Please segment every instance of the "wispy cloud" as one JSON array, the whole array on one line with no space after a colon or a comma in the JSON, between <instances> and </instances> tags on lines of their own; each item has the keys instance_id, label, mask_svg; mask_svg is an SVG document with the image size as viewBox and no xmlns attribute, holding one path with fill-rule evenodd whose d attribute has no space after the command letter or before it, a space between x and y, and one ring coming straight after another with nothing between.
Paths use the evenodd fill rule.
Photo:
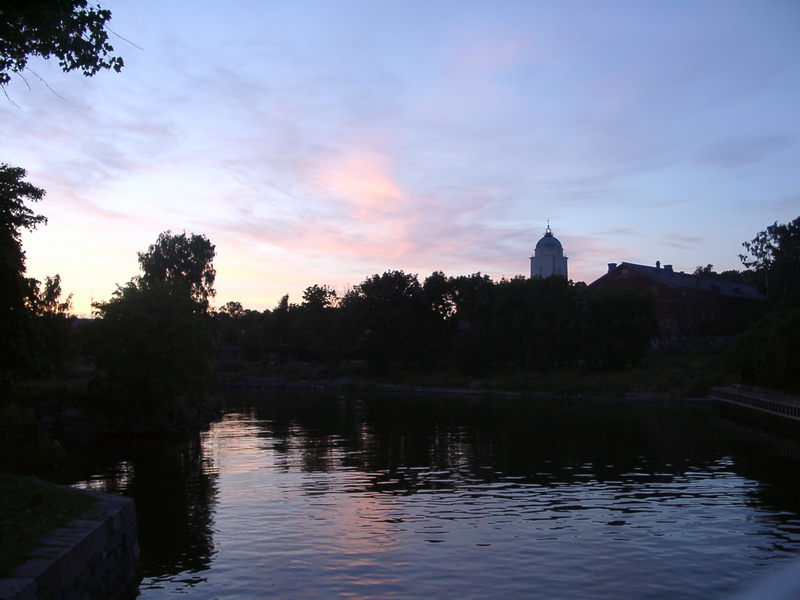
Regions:
<instances>
[{"instance_id":1,"label":"wispy cloud","mask_svg":"<svg viewBox=\"0 0 800 600\"><path fill-rule=\"evenodd\" d=\"M735 168L751 164L787 149L796 143L792 136L783 134L774 134L770 135L756 135L729 137L715 142L705 149L700 157L724 169Z\"/></svg>"},{"instance_id":2,"label":"wispy cloud","mask_svg":"<svg viewBox=\"0 0 800 600\"><path fill-rule=\"evenodd\" d=\"M94 293L135 274L135 255L166 228L206 233L219 247L220 300L246 298L265 307L311 283L356 282L387 267L416 271L527 273L530 254L549 217L569 256L572 278L586 281L605 271L607 261L652 262L667 253L671 262L735 267L739 244L770 223L797 217L800 124L793 117L800 102L796 9L785 3L755 6L724 3L647 5L579 2L568 7L517 2L500 5L429 3L384 5L356 2L329 4L198 4L111 2L115 28L145 49L128 49L124 72L89 79L61 74L56 65L40 67L58 97L37 84L9 89L17 106L0 107L1 160L28 168L32 182L48 189L47 199L36 208L52 217L47 234L31 238L31 264L78 276L92 250L98 255ZM132 258L112 268L104 244L91 242L98 230Z\"/></svg>"},{"instance_id":3,"label":"wispy cloud","mask_svg":"<svg viewBox=\"0 0 800 600\"><path fill-rule=\"evenodd\" d=\"M700 247L704 245L709 241L706 238L699 236L684 235L680 234L673 233L659 236L662 243L668 246L681 249L691 249Z\"/></svg>"}]
</instances>

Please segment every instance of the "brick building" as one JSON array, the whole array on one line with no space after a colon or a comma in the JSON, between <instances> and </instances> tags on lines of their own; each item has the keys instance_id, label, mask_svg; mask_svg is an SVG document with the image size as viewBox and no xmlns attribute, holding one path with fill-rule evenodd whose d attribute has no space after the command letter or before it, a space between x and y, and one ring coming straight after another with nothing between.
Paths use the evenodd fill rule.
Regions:
<instances>
[{"instance_id":1,"label":"brick building","mask_svg":"<svg viewBox=\"0 0 800 600\"><path fill-rule=\"evenodd\" d=\"M668 345L681 339L719 328L734 319L755 302L764 298L752 284L735 282L712 277L675 272L671 264L662 266L657 261L655 267L624 262L619 264L609 263L608 272L590 284L590 289L605 290L629 290L650 294L654 299L661 342Z\"/></svg>"}]
</instances>

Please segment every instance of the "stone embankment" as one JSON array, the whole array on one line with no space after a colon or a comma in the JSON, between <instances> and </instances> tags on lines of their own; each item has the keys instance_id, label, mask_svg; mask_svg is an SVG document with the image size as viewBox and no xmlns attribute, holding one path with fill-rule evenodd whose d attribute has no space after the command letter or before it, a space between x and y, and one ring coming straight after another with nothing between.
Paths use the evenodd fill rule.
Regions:
<instances>
[{"instance_id":1,"label":"stone embankment","mask_svg":"<svg viewBox=\"0 0 800 600\"><path fill-rule=\"evenodd\" d=\"M31 554L31 558L17 568L11 578L0 579L0 600L38 600L43 599L64 600L91 599L128 600L136 597L141 577L139 567L139 550L135 508L133 499L86 491L99 499L85 515L49 533Z\"/></svg>"}]
</instances>

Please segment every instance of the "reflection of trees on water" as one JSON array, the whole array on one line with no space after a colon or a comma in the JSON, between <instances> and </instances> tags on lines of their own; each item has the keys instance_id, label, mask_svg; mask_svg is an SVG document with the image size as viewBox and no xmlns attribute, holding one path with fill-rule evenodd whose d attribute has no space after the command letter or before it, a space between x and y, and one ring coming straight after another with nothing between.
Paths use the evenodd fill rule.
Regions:
<instances>
[{"instance_id":1,"label":"reflection of trees on water","mask_svg":"<svg viewBox=\"0 0 800 600\"><path fill-rule=\"evenodd\" d=\"M370 474L373 490L389 493L410 493L479 481L485 483L507 481L551 485L589 480L627 484L670 483L700 472L708 474L733 461L734 471L761 484L754 486L754 501L797 514L800 480L797 468L800 451L786 452L775 446L775 436L744 428L727 428L714 411L699 403L629 401L481 399L385 396L373 396L347 400L317 396L270 398L257 403L257 419L269 422L262 434L271 440L274 452L285 455L285 468L310 472L327 471L344 466Z\"/></svg>"},{"instance_id":2,"label":"reflection of trees on water","mask_svg":"<svg viewBox=\"0 0 800 600\"><path fill-rule=\"evenodd\" d=\"M72 477L79 484L103 491L135 497L143 575L169 575L186 571L199 573L209 567L214 550L212 533L214 509L217 494L216 483L217 478L211 456L203 450L202 438L198 435L185 440L170 442L140 442L124 447L106 447L101 453L96 446L82 460L95 475L89 480L87 475Z\"/></svg>"},{"instance_id":3,"label":"reflection of trees on water","mask_svg":"<svg viewBox=\"0 0 800 600\"><path fill-rule=\"evenodd\" d=\"M382 396L368 396L346 399L317 395L270 396L243 400L251 406L225 418L248 423L237 435L258 437L253 459L269 455L271 469L321 474L305 482L307 494L325 493L334 480L323 474L348 468L356 475L343 491L404 495L426 490L464 490L476 485L500 489L522 485L553 486L597 482L634 495L648 484L650 496L690 493L688 481L694 476L709 477L732 471L756 483L747 489L767 528L775 530L775 544L781 544L781 534L796 525L800 493L800 444L721 419L714 411L698 405L596 401L562 401ZM217 488L214 439L203 435L178 442L145 442L123 447L92 448L84 474L73 474L71 479L105 491L133 496L137 504L144 576L165 577L180 573L199 573L208 568L215 551L212 534ZM704 493L715 493L707 485Z\"/></svg>"},{"instance_id":4,"label":"reflection of trees on water","mask_svg":"<svg viewBox=\"0 0 800 600\"><path fill-rule=\"evenodd\" d=\"M350 402L327 395L313 394L277 394L249 399L254 403L255 410L251 417L263 424L259 435L263 437L276 454L274 466L279 469L291 470L298 469L307 472L328 472L349 462L349 456L363 450L360 431L363 420L361 405L357 402Z\"/></svg>"},{"instance_id":5,"label":"reflection of trees on water","mask_svg":"<svg viewBox=\"0 0 800 600\"><path fill-rule=\"evenodd\" d=\"M753 496L753 505L766 507L772 510L770 516L776 526L785 527L788 523L795 531L800 531L800 522L797 517L800 512L800 442L796 431L790 436L788 430L780 434L769 428L771 424L767 422L761 424L762 428L755 428L747 424L747 417L726 414L726 418L716 418L714 424L730 439L735 441L731 446L730 454L734 470L745 477L759 482Z\"/></svg>"},{"instance_id":6,"label":"reflection of trees on water","mask_svg":"<svg viewBox=\"0 0 800 600\"><path fill-rule=\"evenodd\" d=\"M167 454L150 454L141 460L131 491L140 507L139 513L140 543L142 547L142 556L148 559L142 563L143 574L170 574L184 571L199 572L209 567L214 550L212 533L214 508L217 493L216 482L217 476L209 466L209 458L204 455L200 438L198 436L175 447Z\"/></svg>"}]
</instances>

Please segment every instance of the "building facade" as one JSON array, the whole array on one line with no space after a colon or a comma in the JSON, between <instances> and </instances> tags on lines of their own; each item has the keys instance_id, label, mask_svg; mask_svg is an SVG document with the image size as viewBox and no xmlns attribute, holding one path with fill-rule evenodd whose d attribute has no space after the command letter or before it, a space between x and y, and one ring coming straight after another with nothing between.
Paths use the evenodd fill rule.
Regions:
<instances>
[{"instance_id":1,"label":"building facade","mask_svg":"<svg viewBox=\"0 0 800 600\"><path fill-rule=\"evenodd\" d=\"M752 302L765 299L754 285L674 271L672 265L662 265L658 262L652 266L624 262L620 264L608 263L608 272L590 284L588 289L599 290L625 290L649 294L654 301L661 342L668 344L677 340L699 334L707 330L722 327L733 319Z\"/></svg>"},{"instance_id":2,"label":"building facade","mask_svg":"<svg viewBox=\"0 0 800 600\"><path fill-rule=\"evenodd\" d=\"M537 277L542 278L546 278L553 275L557 275L568 279L567 262L568 258L564 254L563 248L559 240L555 238L548 223L544 236L537 243L533 254L530 258L531 264L531 278Z\"/></svg>"}]
</instances>

